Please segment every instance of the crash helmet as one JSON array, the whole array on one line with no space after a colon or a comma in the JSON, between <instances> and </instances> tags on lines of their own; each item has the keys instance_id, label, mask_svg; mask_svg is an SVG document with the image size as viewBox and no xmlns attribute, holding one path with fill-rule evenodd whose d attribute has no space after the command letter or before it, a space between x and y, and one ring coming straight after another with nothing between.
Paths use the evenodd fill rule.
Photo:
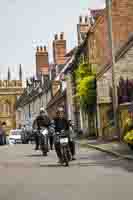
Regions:
<instances>
[{"instance_id":1,"label":"crash helmet","mask_svg":"<svg viewBox=\"0 0 133 200\"><path fill-rule=\"evenodd\" d=\"M45 111L44 107L41 107L40 109L40 113L45 113Z\"/></svg>"}]
</instances>

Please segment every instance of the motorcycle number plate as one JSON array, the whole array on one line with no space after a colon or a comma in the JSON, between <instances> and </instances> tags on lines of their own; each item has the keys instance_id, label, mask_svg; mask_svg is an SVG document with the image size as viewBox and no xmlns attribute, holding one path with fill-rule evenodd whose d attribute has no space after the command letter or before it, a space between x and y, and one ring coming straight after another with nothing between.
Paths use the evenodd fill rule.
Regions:
<instances>
[{"instance_id":1,"label":"motorcycle number plate","mask_svg":"<svg viewBox=\"0 0 133 200\"><path fill-rule=\"evenodd\" d=\"M44 136L48 134L48 133L47 129L46 129L42 131L42 133Z\"/></svg>"},{"instance_id":2,"label":"motorcycle number plate","mask_svg":"<svg viewBox=\"0 0 133 200\"><path fill-rule=\"evenodd\" d=\"M61 144L66 143L68 143L68 138L61 138L60 141Z\"/></svg>"}]
</instances>

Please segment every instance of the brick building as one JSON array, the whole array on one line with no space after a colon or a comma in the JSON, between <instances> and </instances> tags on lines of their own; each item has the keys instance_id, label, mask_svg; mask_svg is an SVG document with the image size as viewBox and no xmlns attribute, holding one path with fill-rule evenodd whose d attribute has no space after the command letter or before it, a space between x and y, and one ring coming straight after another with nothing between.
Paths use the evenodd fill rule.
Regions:
<instances>
[{"instance_id":1,"label":"brick building","mask_svg":"<svg viewBox=\"0 0 133 200\"><path fill-rule=\"evenodd\" d=\"M111 72L107 70L111 61L111 55L109 47L108 34L107 20L107 16L106 9L104 9L96 20L92 27L91 28L88 34L88 47L89 51L88 58L90 63L97 64L97 83L98 89L97 87L98 97L98 103L97 110L99 122L98 125L100 137L101 135L105 135L110 132L109 131L106 127L108 126L107 115L106 117L107 112L111 109L110 106L112 102L109 97L109 88L108 81L110 78L110 85L111 83ZM133 32L133 24L132 26L133 18L133 2L129 0L112 0L112 28L113 38L115 53L116 55L123 46L127 42L128 42ZM119 70L119 73L124 76L126 75ZM118 75L117 77L117 81L119 81ZM128 59L127 61L127 66L128 64ZM130 76L126 74L127 77Z\"/></svg>"},{"instance_id":2,"label":"brick building","mask_svg":"<svg viewBox=\"0 0 133 200\"><path fill-rule=\"evenodd\" d=\"M110 62L111 57L110 54L108 39L107 15L106 10L106 8L99 13L100 14L97 18L93 26L91 26L90 32L88 40L88 44L90 52L89 55L89 59L90 63L93 63L98 64L98 73L104 65ZM133 25L132 27L133 17L133 11L132 13L133 6L133 2L129 0L112 0L112 28L114 41L114 45L115 51L119 50L119 49L128 39L133 31ZM93 16L93 11L92 14Z\"/></svg>"}]
</instances>

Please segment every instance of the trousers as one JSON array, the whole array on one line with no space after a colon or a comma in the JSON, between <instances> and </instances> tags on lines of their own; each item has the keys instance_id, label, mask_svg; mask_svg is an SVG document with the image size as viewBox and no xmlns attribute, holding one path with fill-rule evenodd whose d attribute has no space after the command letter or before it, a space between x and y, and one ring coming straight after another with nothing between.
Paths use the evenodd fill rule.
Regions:
<instances>
[{"instance_id":1,"label":"trousers","mask_svg":"<svg viewBox=\"0 0 133 200\"><path fill-rule=\"evenodd\" d=\"M51 150L53 149L53 146L54 140L53 136L49 136L49 142Z\"/></svg>"},{"instance_id":2,"label":"trousers","mask_svg":"<svg viewBox=\"0 0 133 200\"><path fill-rule=\"evenodd\" d=\"M35 134L35 145L36 145L35 149L39 149L39 139L40 139L38 134Z\"/></svg>"}]
</instances>

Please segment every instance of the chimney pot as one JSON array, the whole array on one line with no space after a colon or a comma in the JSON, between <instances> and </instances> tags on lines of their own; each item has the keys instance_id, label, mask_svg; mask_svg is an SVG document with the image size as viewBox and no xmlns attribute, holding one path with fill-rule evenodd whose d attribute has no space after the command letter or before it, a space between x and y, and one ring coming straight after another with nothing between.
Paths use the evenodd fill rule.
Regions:
<instances>
[{"instance_id":1,"label":"chimney pot","mask_svg":"<svg viewBox=\"0 0 133 200\"><path fill-rule=\"evenodd\" d=\"M45 53L47 50L45 45L44 48Z\"/></svg>"},{"instance_id":2,"label":"chimney pot","mask_svg":"<svg viewBox=\"0 0 133 200\"><path fill-rule=\"evenodd\" d=\"M65 39L64 38L64 34L65 33L61 32L60 37L61 40Z\"/></svg>"},{"instance_id":3,"label":"chimney pot","mask_svg":"<svg viewBox=\"0 0 133 200\"><path fill-rule=\"evenodd\" d=\"M81 25L82 21L82 16L80 16L79 18L79 22Z\"/></svg>"},{"instance_id":4,"label":"chimney pot","mask_svg":"<svg viewBox=\"0 0 133 200\"><path fill-rule=\"evenodd\" d=\"M55 34L55 40L58 40L58 36L59 35Z\"/></svg>"},{"instance_id":5,"label":"chimney pot","mask_svg":"<svg viewBox=\"0 0 133 200\"><path fill-rule=\"evenodd\" d=\"M39 52L39 46L37 46L37 52Z\"/></svg>"},{"instance_id":6,"label":"chimney pot","mask_svg":"<svg viewBox=\"0 0 133 200\"><path fill-rule=\"evenodd\" d=\"M43 47L41 45L40 47L40 51L43 51Z\"/></svg>"},{"instance_id":7,"label":"chimney pot","mask_svg":"<svg viewBox=\"0 0 133 200\"><path fill-rule=\"evenodd\" d=\"M89 17L85 16L85 23L88 23L88 18Z\"/></svg>"}]
</instances>

